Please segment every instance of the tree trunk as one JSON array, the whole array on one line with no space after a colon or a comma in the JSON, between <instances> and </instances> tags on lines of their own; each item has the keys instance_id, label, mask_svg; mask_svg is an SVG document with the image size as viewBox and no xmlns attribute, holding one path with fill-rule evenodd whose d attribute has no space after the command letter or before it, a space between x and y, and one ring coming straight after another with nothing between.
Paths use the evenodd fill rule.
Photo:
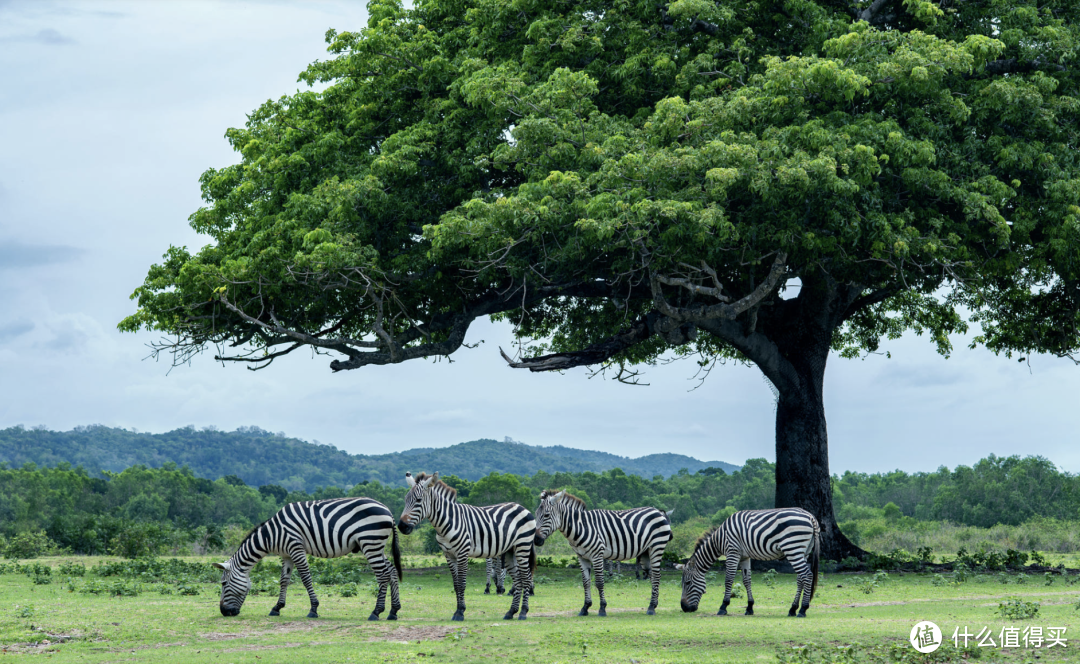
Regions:
<instances>
[{"instance_id":1,"label":"tree trunk","mask_svg":"<svg viewBox=\"0 0 1080 664\"><path fill-rule=\"evenodd\" d=\"M828 438L823 399L823 380L830 347L832 329L817 329L812 325L799 325L799 333L787 337L779 346L781 353L790 364L798 378L796 387L778 388L779 395L776 412L776 507L797 507L805 509L815 515L821 527L821 558L839 561L848 556L864 557L867 553L856 546L839 530L834 513L828 454Z\"/></svg>"}]
</instances>

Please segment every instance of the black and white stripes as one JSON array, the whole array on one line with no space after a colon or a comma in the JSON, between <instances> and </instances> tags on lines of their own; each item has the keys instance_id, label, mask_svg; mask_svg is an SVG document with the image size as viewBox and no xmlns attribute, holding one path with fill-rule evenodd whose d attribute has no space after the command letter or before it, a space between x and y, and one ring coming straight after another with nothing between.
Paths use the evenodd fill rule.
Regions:
<instances>
[{"instance_id":1,"label":"black and white stripes","mask_svg":"<svg viewBox=\"0 0 1080 664\"><path fill-rule=\"evenodd\" d=\"M788 615L804 617L816 588L820 551L820 528L816 519L807 511L797 508L783 508L768 510L749 510L737 512L728 518L719 528L703 536L683 569L681 607L686 612L696 611L701 597L706 589L706 573L720 556L725 556L726 577L724 598L718 615L726 615L736 570L741 568L748 601L746 615L753 615L753 596L751 590L750 560L775 560L786 557L797 574L797 591Z\"/></svg>"},{"instance_id":2,"label":"black and white stripes","mask_svg":"<svg viewBox=\"0 0 1080 664\"><path fill-rule=\"evenodd\" d=\"M457 598L457 609L452 620L463 620L465 608L464 598L469 558L494 558L508 554L513 557L513 565L507 565L514 576L515 585L511 607L504 617L511 620L521 605L520 619L525 619L528 611L528 592L522 592L531 586L535 560L534 537L536 529L534 516L521 505L510 503L481 507L459 504L456 499L456 490L439 480L438 473L428 476L423 473L414 478L407 472L406 480L410 487L398 525L402 534L408 534L425 519L430 520L436 532L436 541L442 549L449 565Z\"/></svg>"},{"instance_id":3,"label":"black and white stripes","mask_svg":"<svg viewBox=\"0 0 1080 664\"><path fill-rule=\"evenodd\" d=\"M659 597L660 567L665 547L672 538L669 515L655 508L645 507L628 510L588 510L580 499L565 492L545 491L541 493L537 516L536 544L540 547L555 530L561 531L578 557L582 572L585 600L579 615L586 616L592 603L590 585L590 568L600 597L599 616L605 616L607 603L604 588L604 560L618 561L647 558L652 586L651 598L647 613L651 615L655 613Z\"/></svg>"},{"instance_id":4,"label":"black and white stripes","mask_svg":"<svg viewBox=\"0 0 1080 664\"><path fill-rule=\"evenodd\" d=\"M223 570L220 610L223 616L237 616L251 586L249 573L253 566L267 555L280 555L282 566L279 600L269 614L275 617L285 605L287 589L292 570L296 569L308 593L311 607L308 617L316 618L319 602L313 588L307 557L333 558L352 553L363 554L376 575L379 586L376 605L368 620L376 620L385 607L386 590L389 585L391 596L391 610L387 618L394 621L400 608L398 581L401 577L401 561L393 515L387 507L376 501L366 498L342 498L292 503L284 507L276 514L251 532L226 562L214 566ZM386 543L392 540L393 570L385 555Z\"/></svg>"}]
</instances>

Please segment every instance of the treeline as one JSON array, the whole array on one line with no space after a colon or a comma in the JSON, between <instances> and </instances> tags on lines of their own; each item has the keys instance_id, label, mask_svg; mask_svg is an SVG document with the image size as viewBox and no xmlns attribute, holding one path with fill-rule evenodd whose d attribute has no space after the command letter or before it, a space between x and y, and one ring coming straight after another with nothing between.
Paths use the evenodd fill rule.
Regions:
<instances>
[{"instance_id":1,"label":"treeline","mask_svg":"<svg viewBox=\"0 0 1080 664\"><path fill-rule=\"evenodd\" d=\"M171 462L191 468L197 476L215 479L233 474L253 486L276 484L291 490L313 491L324 486L350 487L364 481L404 486L404 473L421 468L476 480L492 472L508 472L525 476L541 470L569 472L599 472L618 467L631 474L669 477L684 468L692 473L712 466L730 472L739 467L719 461L704 462L679 454L655 454L633 459L598 451L580 450L558 446L538 447L510 441L478 440L441 448L420 448L382 455L378 441L359 441L361 448L374 454L351 454L329 445L311 443L253 427L242 427L232 432L186 427L158 435L96 425L82 426L66 432L18 426L0 430L0 460L18 468L27 462L50 468L62 463L85 468L92 474L107 470L115 473L139 464L155 469Z\"/></svg>"},{"instance_id":2,"label":"treeline","mask_svg":"<svg viewBox=\"0 0 1080 664\"><path fill-rule=\"evenodd\" d=\"M205 548L220 548L222 528L245 529L265 519L286 503L302 500L363 495L383 502L396 514L402 510L406 489L373 480L347 487L327 486L311 492L289 490L277 484L250 486L237 476L227 476L213 481L200 477L190 468L168 462L159 468L137 466L98 477L67 464L45 469L29 464L17 469L0 464L0 535L11 540L21 533L45 533L55 545L73 552L135 554L191 541ZM1060 471L1044 457L989 457L973 465L924 473L845 474L834 477L834 494L841 528L856 528L855 522L868 519L942 521L973 526L1016 525L1037 517L1070 521L1080 519L1080 477ZM461 502L479 505L516 501L534 510L541 489L566 488L593 507L617 509L646 505L675 511L671 520L677 525L692 519L717 524L735 510L772 508L775 490L773 463L755 458L733 473L713 468L648 479L616 469L602 472L540 472L525 476L495 472L473 481L452 474L441 477L457 490Z\"/></svg>"}]
</instances>

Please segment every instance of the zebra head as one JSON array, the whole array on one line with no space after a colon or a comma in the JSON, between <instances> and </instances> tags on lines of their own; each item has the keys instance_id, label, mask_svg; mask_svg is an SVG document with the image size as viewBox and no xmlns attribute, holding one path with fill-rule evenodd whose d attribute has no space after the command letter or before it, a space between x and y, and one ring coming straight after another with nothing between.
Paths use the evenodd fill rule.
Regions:
<instances>
[{"instance_id":1,"label":"zebra head","mask_svg":"<svg viewBox=\"0 0 1080 664\"><path fill-rule=\"evenodd\" d=\"M403 511L398 523L398 530L404 535L408 535L425 519L431 518L431 492L428 490L434 482L438 480L438 472L428 477L422 472L416 479L408 471L405 477L409 490L405 498Z\"/></svg>"},{"instance_id":2,"label":"zebra head","mask_svg":"<svg viewBox=\"0 0 1080 664\"><path fill-rule=\"evenodd\" d=\"M719 537L722 533L718 530L704 534L697 542L693 553L685 564L676 565L676 569L682 570L682 586L681 607L684 612L696 612L701 598L705 594L707 583L706 574L712 567L719 556Z\"/></svg>"},{"instance_id":3,"label":"zebra head","mask_svg":"<svg viewBox=\"0 0 1080 664\"><path fill-rule=\"evenodd\" d=\"M547 489L541 493L539 506L536 511L537 527L534 542L534 546L542 546L555 530L562 529L565 506L561 499L565 496L565 491L555 492Z\"/></svg>"},{"instance_id":4,"label":"zebra head","mask_svg":"<svg viewBox=\"0 0 1080 664\"><path fill-rule=\"evenodd\" d=\"M247 570L239 567L230 559L223 563L213 563L214 567L222 570L220 611L223 616L230 617L238 615L243 604L250 590L251 582Z\"/></svg>"}]
</instances>

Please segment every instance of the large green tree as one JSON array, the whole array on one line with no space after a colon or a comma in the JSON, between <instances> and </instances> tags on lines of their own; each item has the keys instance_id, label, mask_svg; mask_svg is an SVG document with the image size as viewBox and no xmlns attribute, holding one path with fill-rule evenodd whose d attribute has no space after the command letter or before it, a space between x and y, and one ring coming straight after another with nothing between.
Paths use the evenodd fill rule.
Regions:
<instances>
[{"instance_id":1,"label":"large green tree","mask_svg":"<svg viewBox=\"0 0 1080 664\"><path fill-rule=\"evenodd\" d=\"M327 34L331 60L313 63L299 78L325 88L267 102L227 135L242 161L201 176L205 205L189 221L213 242L195 254L173 246L134 294L139 306L120 329L160 329L176 339L161 346L181 361L213 345L219 358L260 368L301 347L335 355L333 371L454 353L474 320L488 315L510 320L520 338L535 340L510 365L540 372L589 365L633 381L634 367L668 353L694 357L706 367L721 357L753 363L776 388L776 505L806 507L820 518L827 557L856 553L833 519L823 387L827 357L858 355L909 329L926 334L948 355L951 335L979 323L977 341L997 354L1043 352L1069 357L1080 347L1080 116L1078 54L1080 3L1068 0L421 0L409 11L393 0L376 0L364 30Z\"/></svg>"}]
</instances>

